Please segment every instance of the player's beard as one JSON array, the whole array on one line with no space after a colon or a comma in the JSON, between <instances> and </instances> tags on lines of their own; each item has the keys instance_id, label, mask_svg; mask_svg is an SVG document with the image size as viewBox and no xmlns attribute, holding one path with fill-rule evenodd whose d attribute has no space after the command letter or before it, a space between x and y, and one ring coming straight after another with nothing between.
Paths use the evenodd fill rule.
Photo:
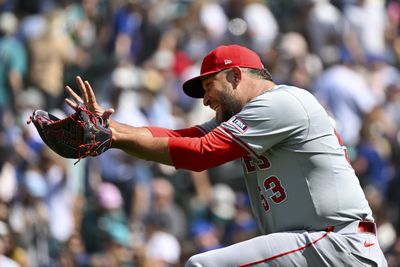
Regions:
<instances>
[{"instance_id":1,"label":"player's beard","mask_svg":"<svg viewBox=\"0 0 400 267\"><path fill-rule=\"evenodd\" d=\"M221 123L229 120L231 117L235 115L241 111L242 107L241 103L237 100L235 99L233 95L229 95L225 94L221 95L220 102L220 118L217 117L218 122Z\"/></svg>"}]
</instances>

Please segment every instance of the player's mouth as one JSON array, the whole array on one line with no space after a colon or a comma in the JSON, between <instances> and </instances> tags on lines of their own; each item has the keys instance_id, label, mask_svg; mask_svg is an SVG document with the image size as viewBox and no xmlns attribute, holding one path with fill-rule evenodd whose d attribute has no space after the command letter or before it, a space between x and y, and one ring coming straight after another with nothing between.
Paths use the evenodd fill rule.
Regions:
<instances>
[{"instance_id":1,"label":"player's mouth","mask_svg":"<svg viewBox=\"0 0 400 267\"><path fill-rule=\"evenodd\" d=\"M218 111L217 110L219 107L219 105L210 105L211 109L213 109L214 111Z\"/></svg>"}]
</instances>

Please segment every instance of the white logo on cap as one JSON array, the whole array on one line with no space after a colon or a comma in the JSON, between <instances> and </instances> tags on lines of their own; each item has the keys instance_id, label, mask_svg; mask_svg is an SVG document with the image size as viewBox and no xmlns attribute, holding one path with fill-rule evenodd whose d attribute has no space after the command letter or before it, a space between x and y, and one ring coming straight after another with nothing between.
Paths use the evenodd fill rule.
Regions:
<instances>
[{"instance_id":1,"label":"white logo on cap","mask_svg":"<svg viewBox=\"0 0 400 267\"><path fill-rule=\"evenodd\" d=\"M225 59L224 62L225 65L231 64L232 62L233 61L229 59Z\"/></svg>"}]
</instances>

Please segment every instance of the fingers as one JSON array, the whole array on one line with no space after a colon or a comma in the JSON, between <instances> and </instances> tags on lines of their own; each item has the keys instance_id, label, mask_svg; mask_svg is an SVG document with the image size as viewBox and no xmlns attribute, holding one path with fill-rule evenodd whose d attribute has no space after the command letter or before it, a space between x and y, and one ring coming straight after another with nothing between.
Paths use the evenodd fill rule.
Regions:
<instances>
[{"instance_id":1,"label":"fingers","mask_svg":"<svg viewBox=\"0 0 400 267\"><path fill-rule=\"evenodd\" d=\"M87 97L88 102L94 104L92 103L96 103L96 98L93 90L89 82L87 81L84 82L84 83L86 90L87 95L88 99Z\"/></svg>"},{"instance_id":2,"label":"fingers","mask_svg":"<svg viewBox=\"0 0 400 267\"><path fill-rule=\"evenodd\" d=\"M68 86L66 86L65 89L67 93L70 97L71 99L66 98L65 101L65 103L69 105L69 106L75 110L77 109L78 102L79 103L83 103L83 102L82 98L78 95Z\"/></svg>"},{"instance_id":3,"label":"fingers","mask_svg":"<svg viewBox=\"0 0 400 267\"><path fill-rule=\"evenodd\" d=\"M72 87L67 86L65 87L66 91L71 98L77 103L83 103L83 101L81 97L74 92L71 88Z\"/></svg>"},{"instance_id":4,"label":"fingers","mask_svg":"<svg viewBox=\"0 0 400 267\"><path fill-rule=\"evenodd\" d=\"M65 99L65 103L71 107L72 109L77 110L77 108L78 104L67 98Z\"/></svg>"},{"instance_id":5,"label":"fingers","mask_svg":"<svg viewBox=\"0 0 400 267\"><path fill-rule=\"evenodd\" d=\"M76 79L76 81L80 89L84 103L88 103L89 102L87 88L86 89L85 84L80 76L77 76Z\"/></svg>"},{"instance_id":6,"label":"fingers","mask_svg":"<svg viewBox=\"0 0 400 267\"><path fill-rule=\"evenodd\" d=\"M114 109L110 108L110 109L105 110L102 116L103 116L104 119L109 119L112 114L114 113Z\"/></svg>"},{"instance_id":7,"label":"fingers","mask_svg":"<svg viewBox=\"0 0 400 267\"><path fill-rule=\"evenodd\" d=\"M78 85L82 95L82 97L75 93L73 89L69 86L65 87L66 91L68 94L72 99L74 101L77 103L85 103L85 104L89 103L91 104L96 103L96 99L93 91L88 81L84 82L80 76L76 76L76 81ZM71 100L67 101L66 101L68 105L72 106L73 102ZM77 104L73 105L76 106L76 105Z\"/></svg>"},{"instance_id":8,"label":"fingers","mask_svg":"<svg viewBox=\"0 0 400 267\"><path fill-rule=\"evenodd\" d=\"M83 81L81 77L79 76L76 77L76 82L77 82L82 94L82 97L84 101L84 103L88 103L93 104L97 103L96 100L96 98L93 90L89 82L87 81Z\"/></svg>"},{"instance_id":9,"label":"fingers","mask_svg":"<svg viewBox=\"0 0 400 267\"><path fill-rule=\"evenodd\" d=\"M81 77L77 75L76 81L81 92L81 96L74 92L74 90L69 86L65 87L66 91L70 97L70 98L65 99L65 103L76 111L79 103L83 104L90 110L98 116L102 116L107 119L109 118L114 111L113 109L104 110L97 104L95 95L93 89L88 81L83 81Z\"/></svg>"}]
</instances>

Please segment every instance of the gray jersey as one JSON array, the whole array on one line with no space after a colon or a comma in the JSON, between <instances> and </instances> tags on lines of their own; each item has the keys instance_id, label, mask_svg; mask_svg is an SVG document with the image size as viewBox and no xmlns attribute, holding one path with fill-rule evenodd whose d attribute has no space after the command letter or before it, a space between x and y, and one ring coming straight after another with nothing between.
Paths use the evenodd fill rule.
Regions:
<instances>
[{"instance_id":1,"label":"gray jersey","mask_svg":"<svg viewBox=\"0 0 400 267\"><path fill-rule=\"evenodd\" d=\"M346 158L344 149L340 143L328 115L312 94L302 89L290 86L280 85L250 101L239 113L220 125L216 124L215 120L203 124L201 128L209 131L217 127L248 151L249 155L242 159L246 185L251 201L251 206L261 228L264 233L278 232L298 229L313 230L324 229L328 226L340 224L357 220L373 220L372 214L356 175Z\"/></svg>"}]
</instances>

